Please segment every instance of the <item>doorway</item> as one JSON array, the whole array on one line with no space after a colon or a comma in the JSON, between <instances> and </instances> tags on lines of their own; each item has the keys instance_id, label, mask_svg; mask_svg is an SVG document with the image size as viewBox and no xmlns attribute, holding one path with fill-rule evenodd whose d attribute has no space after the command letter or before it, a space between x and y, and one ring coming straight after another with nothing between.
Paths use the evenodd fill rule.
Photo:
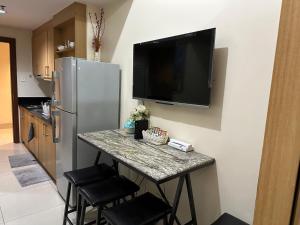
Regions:
<instances>
[{"instance_id":1,"label":"doorway","mask_svg":"<svg viewBox=\"0 0 300 225\"><path fill-rule=\"evenodd\" d=\"M10 142L19 143L19 124L18 105L17 82L16 54L16 43L15 39L11 38L4 37L0 37L0 142Z\"/></svg>"}]
</instances>

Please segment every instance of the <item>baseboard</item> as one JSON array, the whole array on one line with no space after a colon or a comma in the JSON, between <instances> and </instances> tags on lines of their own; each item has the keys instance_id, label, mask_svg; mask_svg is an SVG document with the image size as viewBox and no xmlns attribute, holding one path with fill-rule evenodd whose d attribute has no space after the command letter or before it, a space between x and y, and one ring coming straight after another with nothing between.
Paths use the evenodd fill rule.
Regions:
<instances>
[{"instance_id":1,"label":"baseboard","mask_svg":"<svg viewBox=\"0 0 300 225\"><path fill-rule=\"evenodd\" d=\"M4 124L0 124L0 129L8 129L13 127L13 124L11 123L6 123Z\"/></svg>"}]
</instances>

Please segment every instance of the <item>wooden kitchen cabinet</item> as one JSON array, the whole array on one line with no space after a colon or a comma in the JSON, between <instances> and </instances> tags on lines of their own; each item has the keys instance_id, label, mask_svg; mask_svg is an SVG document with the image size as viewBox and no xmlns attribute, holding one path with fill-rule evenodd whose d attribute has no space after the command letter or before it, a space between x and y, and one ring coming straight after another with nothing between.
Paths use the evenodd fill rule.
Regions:
<instances>
[{"instance_id":1,"label":"wooden kitchen cabinet","mask_svg":"<svg viewBox=\"0 0 300 225\"><path fill-rule=\"evenodd\" d=\"M20 113L21 135L21 139L24 144L27 148L36 158L39 162L47 171L53 179L56 179L56 150L54 142L53 144L52 126L37 116L26 109L27 108L20 107ZM33 124L34 130L34 138L28 143L28 136L31 123Z\"/></svg>"},{"instance_id":2,"label":"wooden kitchen cabinet","mask_svg":"<svg viewBox=\"0 0 300 225\"><path fill-rule=\"evenodd\" d=\"M39 153L38 157L39 161L43 166L44 167L46 168L46 160L47 162L46 158L45 143L45 123L41 120L40 119L38 124L39 128L39 137L38 135L39 143Z\"/></svg>"},{"instance_id":3,"label":"wooden kitchen cabinet","mask_svg":"<svg viewBox=\"0 0 300 225\"><path fill-rule=\"evenodd\" d=\"M49 80L52 78L52 72L54 69L54 39L53 35L54 35L52 24L52 21L51 21L44 24L35 30L33 31L32 40L32 60L33 74L36 76L41 76L42 79Z\"/></svg>"},{"instance_id":4,"label":"wooden kitchen cabinet","mask_svg":"<svg viewBox=\"0 0 300 225\"><path fill-rule=\"evenodd\" d=\"M21 132L21 140L27 148L28 146L28 121L29 113L25 108L21 107L20 110L20 116Z\"/></svg>"},{"instance_id":5,"label":"wooden kitchen cabinet","mask_svg":"<svg viewBox=\"0 0 300 225\"><path fill-rule=\"evenodd\" d=\"M46 124L45 129L45 142L46 148L45 146L46 152L46 168L51 176L55 179L56 179L56 150L55 145L53 142L52 130L52 126L48 124Z\"/></svg>"},{"instance_id":6,"label":"wooden kitchen cabinet","mask_svg":"<svg viewBox=\"0 0 300 225\"><path fill-rule=\"evenodd\" d=\"M39 120L39 137L38 135L39 143L39 152L38 159L39 161L48 172L55 180L56 177L56 153L55 144L53 143L52 132L52 126L49 124L41 120Z\"/></svg>"},{"instance_id":7,"label":"wooden kitchen cabinet","mask_svg":"<svg viewBox=\"0 0 300 225\"><path fill-rule=\"evenodd\" d=\"M32 58L33 74L35 75L39 75L43 77L47 76L46 75L47 57L47 30L45 30L34 34L32 37Z\"/></svg>"},{"instance_id":8,"label":"wooden kitchen cabinet","mask_svg":"<svg viewBox=\"0 0 300 225\"><path fill-rule=\"evenodd\" d=\"M53 18L33 31L32 38L32 59L33 75L38 76L45 80L51 80L55 65L54 61L56 58L67 57L73 57L86 58L86 49L87 45L86 34L86 5L75 1L74 3L58 12ZM75 43L75 47L70 47L61 51L57 51L57 46L65 44L68 40Z\"/></svg>"},{"instance_id":9,"label":"wooden kitchen cabinet","mask_svg":"<svg viewBox=\"0 0 300 225\"><path fill-rule=\"evenodd\" d=\"M87 31L86 18L86 4L75 2L70 5L59 12L53 17L54 44L55 54L54 58L71 57L86 58L87 46L86 29ZM56 50L56 46L62 45L67 41L75 42L75 46L60 51Z\"/></svg>"},{"instance_id":10,"label":"wooden kitchen cabinet","mask_svg":"<svg viewBox=\"0 0 300 225\"><path fill-rule=\"evenodd\" d=\"M47 51L48 75L47 79L52 79L52 73L54 70L54 37L54 31L52 25L52 23L47 30Z\"/></svg>"},{"instance_id":11,"label":"wooden kitchen cabinet","mask_svg":"<svg viewBox=\"0 0 300 225\"><path fill-rule=\"evenodd\" d=\"M28 135L30 128L31 124L33 125L34 135L33 139L32 140L28 142L28 147L29 149L35 157L38 157L39 152L39 148L38 143L39 142L38 138L39 134L38 125L38 118L32 114L30 113L28 117L28 122L27 131L28 129L27 133Z\"/></svg>"}]
</instances>

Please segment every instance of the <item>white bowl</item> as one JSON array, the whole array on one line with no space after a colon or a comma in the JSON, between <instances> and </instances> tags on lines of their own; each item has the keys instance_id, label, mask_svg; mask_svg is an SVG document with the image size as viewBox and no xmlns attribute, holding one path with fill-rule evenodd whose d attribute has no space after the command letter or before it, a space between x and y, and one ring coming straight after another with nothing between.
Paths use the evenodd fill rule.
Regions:
<instances>
[{"instance_id":1,"label":"white bowl","mask_svg":"<svg viewBox=\"0 0 300 225\"><path fill-rule=\"evenodd\" d=\"M75 44L74 42L69 42L69 46L70 48L74 48Z\"/></svg>"},{"instance_id":2,"label":"white bowl","mask_svg":"<svg viewBox=\"0 0 300 225\"><path fill-rule=\"evenodd\" d=\"M66 47L62 45L58 45L60 46L57 46L57 49L60 51L64 50L65 48Z\"/></svg>"}]
</instances>

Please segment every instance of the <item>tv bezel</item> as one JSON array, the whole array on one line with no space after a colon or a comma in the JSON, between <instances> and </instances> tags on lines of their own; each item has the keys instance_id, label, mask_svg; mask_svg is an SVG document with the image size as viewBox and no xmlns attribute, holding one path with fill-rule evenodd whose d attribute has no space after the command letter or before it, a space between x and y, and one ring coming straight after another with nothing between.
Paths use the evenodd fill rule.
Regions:
<instances>
[{"instance_id":1,"label":"tv bezel","mask_svg":"<svg viewBox=\"0 0 300 225\"><path fill-rule=\"evenodd\" d=\"M214 52L215 46L216 28L210 28L208 29L203 30L182 34L168 37L149 41L137 43L136 42L133 46L133 69L134 67L134 47L137 45L148 44L150 43L157 44L157 42L164 41L174 40L184 38L205 31L209 30L213 30L213 42L211 50L212 54L211 53L210 66L210 72L208 80L208 84L210 89L209 98L209 104L207 105L195 104L187 103L172 101L166 101L157 99L147 98L137 97L133 96L134 88L134 82L132 85L132 98L136 100L149 101L151 101L160 104L171 105L188 106L204 108L210 108L211 102L211 98L212 80L213 70ZM133 71L134 73L134 68Z\"/></svg>"}]
</instances>

